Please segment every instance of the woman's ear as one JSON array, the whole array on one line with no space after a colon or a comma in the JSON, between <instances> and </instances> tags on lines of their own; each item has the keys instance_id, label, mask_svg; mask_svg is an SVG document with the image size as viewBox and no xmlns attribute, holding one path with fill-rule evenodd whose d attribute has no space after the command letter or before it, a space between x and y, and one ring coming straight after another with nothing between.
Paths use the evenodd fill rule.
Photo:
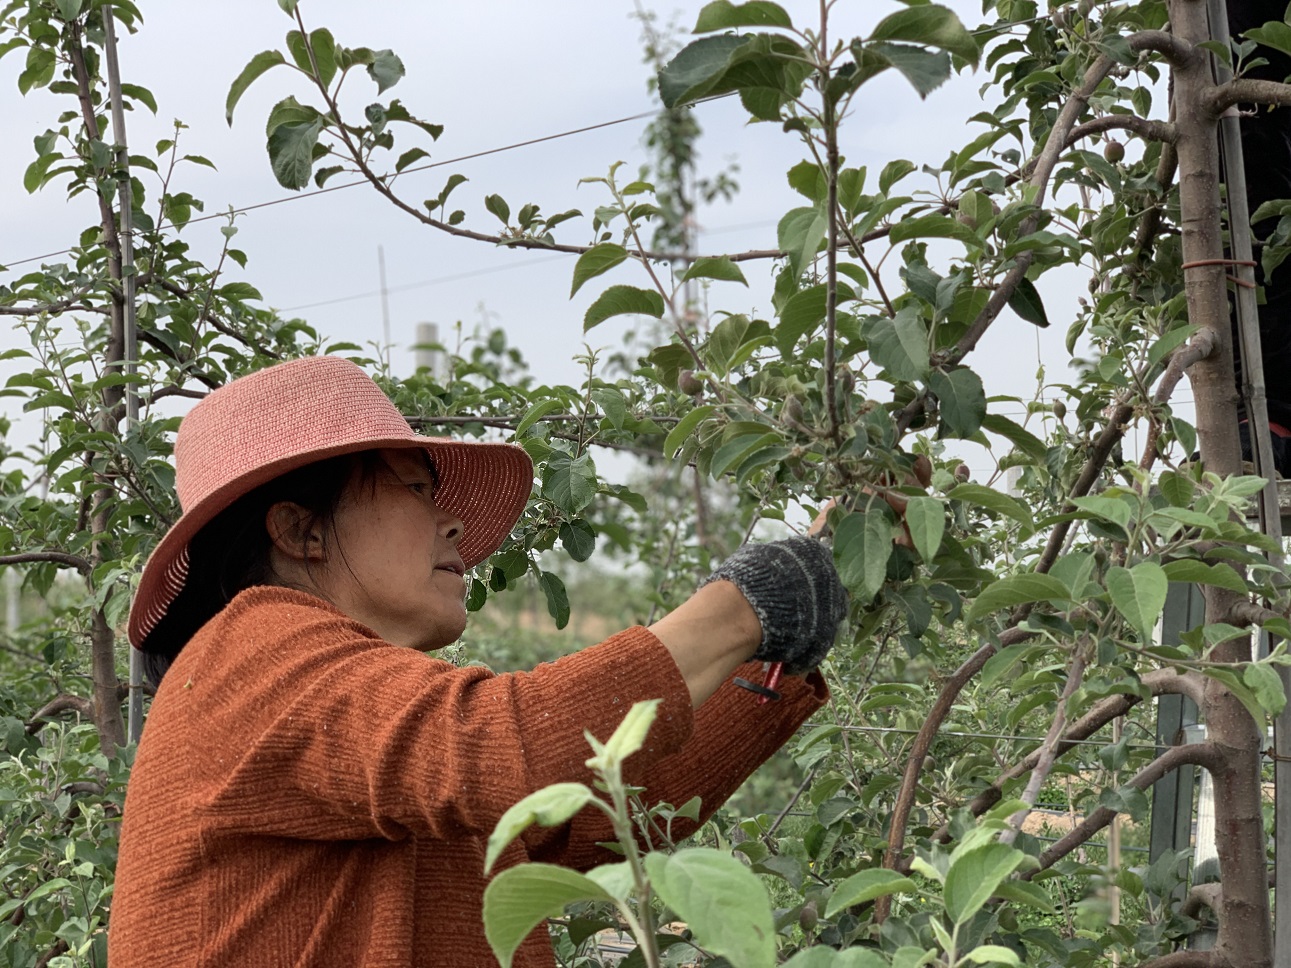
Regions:
<instances>
[{"instance_id":1,"label":"woman's ear","mask_svg":"<svg viewBox=\"0 0 1291 968\"><path fill-rule=\"evenodd\" d=\"M324 549L321 535L308 527L311 517L308 511L294 502L283 501L273 504L266 513L265 526L270 539L277 550L291 559L301 561L320 561L324 559Z\"/></svg>"}]
</instances>

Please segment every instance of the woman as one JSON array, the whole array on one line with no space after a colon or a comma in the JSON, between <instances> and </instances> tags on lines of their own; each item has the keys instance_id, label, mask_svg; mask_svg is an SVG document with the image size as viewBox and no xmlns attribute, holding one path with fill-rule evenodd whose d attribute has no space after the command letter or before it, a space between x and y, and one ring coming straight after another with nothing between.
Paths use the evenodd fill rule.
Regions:
<instances>
[{"instance_id":1,"label":"woman","mask_svg":"<svg viewBox=\"0 0 1291 968\"><path fill-rule=\"evenodd\" d=\"M662 699L652 732L625 772L651 803L702 799L705 818L828 697L819 674L786 678L781 702L760 706L731 679L750 658L787 662L790 673L811 671L828 651L846 605L829 553L807 537L741 549L686 603L648 629L636 628L529 673L496 676L481 668L457 668L431 655L465 630L464 573L497 549L525 507L532 483L530 458L516 446L418 437L372 381L354 364L326 356L280 364L215 390L184 419L175 444L176 483L183 512L147 562L130 616L129 633L158 686L128 789L110 933L112 966L473 966L493 963L481 920L485 842L501 813L528 793L557 781L589 781L585 729L604 739L637 700ZM538 859L584 869L615 858L596 844L612 837L600 811L586 810L561 828L532 828L506 851L496 868ZM537 929L517 953L516 965L553 965L546 933Z\"/></svg>"}]
</instances>

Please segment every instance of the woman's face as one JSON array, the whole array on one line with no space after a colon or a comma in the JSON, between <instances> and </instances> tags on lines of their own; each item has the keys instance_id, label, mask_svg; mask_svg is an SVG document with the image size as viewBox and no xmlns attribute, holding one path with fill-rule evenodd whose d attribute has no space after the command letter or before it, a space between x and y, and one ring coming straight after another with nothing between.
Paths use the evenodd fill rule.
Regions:
<instances>
[{"instance_id":1,"label":"woman's face","mask_svg":"<svg viewBox=\"0 0 1291 968\"><path fill-rule=\"evenodd\" d=\"M464 564L457 548L463 532L463 521L434 505L434 479L421 450L392 449L380 451L383 463L372 480L352 479L338 506L324 567L312 569L315 583L332 603L394 644L426 651L446 646L460 637L466 625Z\"/></svg>"}]
</instances>

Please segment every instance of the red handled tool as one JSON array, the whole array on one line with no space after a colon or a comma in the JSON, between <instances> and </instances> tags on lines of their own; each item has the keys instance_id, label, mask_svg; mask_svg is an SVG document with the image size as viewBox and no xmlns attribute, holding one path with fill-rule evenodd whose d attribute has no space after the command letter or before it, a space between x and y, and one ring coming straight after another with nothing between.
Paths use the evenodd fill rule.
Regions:
<instances>
[{"instance_id":1,"label":"red handled tool","mask_svg":"<svg viewBox=\"0 0 1291 968\"><path fill-rule=\"evenodd\" d=\"M773 662L771 663L764 663L765 673L763 684L759 684L738 676L733 679L734 684L757 694L757 701L759 705L763 705L772 700L777 700L781 699L781 694L777 689L783 674L783 662Z\"/></svg>"}]
</instances>

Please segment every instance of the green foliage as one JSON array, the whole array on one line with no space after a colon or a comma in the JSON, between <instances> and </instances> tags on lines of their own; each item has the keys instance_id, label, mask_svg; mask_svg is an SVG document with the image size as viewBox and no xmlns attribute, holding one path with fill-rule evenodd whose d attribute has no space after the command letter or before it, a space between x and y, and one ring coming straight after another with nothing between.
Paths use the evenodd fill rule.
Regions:
<instances>
[{"instance_id":1,"label":"green foliage","mask_svg":"<svg viewBox=\"0 0 1291 968\"><path fill-rule=\"evenodd\" d=\"M1078 122L1150 111L1166 62L1127 38L1165 26L1165 6L1154 0L1043 11L1034 2L987 1L987 24L972 30L937 3L891 4L869 36L855 37L837 4L833 24L798 24L776 3L715 1L699 12L695 39L670 57L652 40L665 114L652 134L664 160L626 181L618 164L590 182L600 201L586 218L485 192L456 209L461 174L411 210L433 231L462 224L500 245L546 249L581 221L570 296L594 288L584 329L623 315L644 320L635 345L604 360L589 352L581 385L552 387L533 375L501 331L465 333L446 377L377 375L418 429L510 437L534 457L538 482L518 528L470 578L471 641L498 667L519 667L574 647L549 629L644 621L681 602L714 562L765 521L797 521L832 500L833 555L852 596L848 630L826 667L835 701L740 798L753 816L721 815L698 836L704 847L636 857L628 790L615 771L649 724L646 710L594 756L609 800L576 783L537 793L509 811L490 846L490 864L529 823L562 823L582 808L612 814L626 860L583 874L538 866L508 868L493 880L484 916L503 962L533 927L577 901L613 906L657 959L697 947L738 966L1064 965L1073 968L1146 960L1196 929L1168 899L1185 873L1178 857L1113 865L1100 844L1041 861L1044 841L1009 829L1030 773L1011 767L1034 752L1060 711L1069 725L1123 698L1131 707L1122 740L1063 752L1031 807L1087 816L1100 804L1133 817L1148 801L1131 779L1150 761L1150 676L1162 671L1212 683L1208 702L1233 700L1258 723L1284 707L1279 650L1262 662L1215 660L1256 626L1234 615L1161 645L1151 638L1171 581L1282 606L1286 577L1247 514L1260 481L1190 463L1197 433L1157 388L1174 355L1194 336L1181 283L1180 204L1154 141L1112 162L1084 140L1061 152L1050 176L1035 165L1071 103ZM0 53L24 57L17 88L65 99L65 112L34 138L25 191L63 190L97 217L65 262L2 277L0 304L25 331L24 368L0 391L48 418L43 447L0 451L0 532L29 598L47 605L10 643L22 685L7 698L1 790L22 822L3 844L0 964L30 965L62 943L79 963L100 964L121 789L129 759L116 708L93 708L93 723L23 728L55 696L88 702L86 669L111 680L133 577L175 509L167 396L199 394L280 358L334 351L375 367L360 347L326 344L305 322L267 310L253 285L225 280L227 260L245 265L231 222L214 265L199 263L181 232L204 204L179 186L186 166L212 162L180 151L184 127L123 167L102 118L84 119L78 98L104 104L102 3L10 4L0 17ZM270 170L292 190L353 170L396 200L389 173L412 170L443 131L386 94L406 73L403 60L304 23L309 5L280 0L293 29L234 76L225 103L228 120L252 83L288 83L265 124ZM778 221L773 269L737 253L697 256L665 273L642 239L680 253L697 128L686 106L725 93L804 148L786 180L801 198ZM842 157L840 136L867 137L873 78L892 69L928 98L956 71L978 70L984 105L945 160L886 158L876 181ZM994 396L972 353L987 327L1057 326L1065 312L1073 372L1057 382L1041 371L1031 400ZM122 184L134 218L140 340L138 366L128 371L109 325L124 276L113 264ZM982 670L952 701L903 795L911 737L924 726L950 673L972 662ZM1291 251L1291 207L1272 201L1255 214L1273 225L1263 258L1269 272ZM608 479L594 457L601 446L645 456L630 485ZM1059 309L1056 278L1078 265L1096 280L1077 310ZM359 117L345 117L335 95L348 76L376 98ZM691 935L651 940L664 909L687 920ZM1120 65L1074 103L1072 95L1104 54ZM1128 454L1127 425L1144 427L1157 452ZM774 286L768 305L754 311L741 294L760 279ZM970 445L985 449L989 480L961 466ZM1282 50L1286 25L1273 23L1247 37ZM126 104L158 110L150 91L124 84ZM885 867L885 851L904 837L902 870ZM142 402L139 422L124 421L127 388ZM560 943L573 952L590 942L570 926ZM1126 913L1113 925L1106 898L1115 889ZM112 4L123 25L139 20L130 3ZM688 806L642 818L665 827ZM1286 637L1291 625L1270 616L1263 629ZM710 287L703 305L686 291L697 280Z\"/></svg>"}]
</instances>

